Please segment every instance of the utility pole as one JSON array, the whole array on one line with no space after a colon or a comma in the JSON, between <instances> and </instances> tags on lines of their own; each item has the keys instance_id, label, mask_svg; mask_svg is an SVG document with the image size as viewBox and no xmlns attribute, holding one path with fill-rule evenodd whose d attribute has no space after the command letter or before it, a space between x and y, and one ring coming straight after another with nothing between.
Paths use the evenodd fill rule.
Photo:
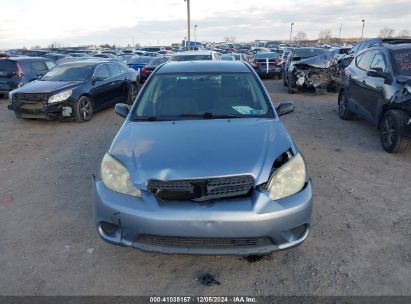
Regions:
<instances>
[{"instance_id":1,"label":"utility pole","mask_svg":"<svg viewBox=\"0 0 411 304\"><path fill-rule=\"evenodd\" d=\"M293 21L291 24L290 34L290 38L289 41L291 45L292 42L292 34L294 23Z\"/></svg>"},{"instance_id":2,"label":"utility pole","mask_svg":"<svg viewBox=\"0 0 411 304\"><path fill-rule=\"evenodd\" d=\"M187 2L187 30L188 46L188 50L192 49L191 48L190 43L191 45L190 36L190 0L185 0L183 1Z\"/></svg>"},{"instance_id":3,"label":"utility pole","mask_svg":"<svg viewBox=\"0 0 411 304\"><path fill-rule=\"evenodd\" d=\"M342 23L340 26L339 33L339 41L341 38L342 25Z\"/></svg>"},{"instance_id":4,"label":"utility pole","mask_svg":"<svg viewBox=\"0 0 411 304\"><path fill-rule=\"evenodd\" d=\"M363 38L364 30L365 23L365 19L362 19L362 28L361 39L360 40L364 39Z\"/></svg>"}]
</instances>

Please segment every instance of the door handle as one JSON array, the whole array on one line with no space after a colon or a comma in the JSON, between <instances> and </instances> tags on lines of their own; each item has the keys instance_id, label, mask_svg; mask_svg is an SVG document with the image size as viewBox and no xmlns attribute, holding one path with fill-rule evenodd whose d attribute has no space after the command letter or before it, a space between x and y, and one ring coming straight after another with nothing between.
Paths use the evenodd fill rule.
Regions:
<instances>
[{"instance_id":1,"label":"door handle","mask_svg":"<svg viewBox=\"0 0 411 304\"><path fill-rule=\"evenodd\" d=\"M361 82L364 84L366 84L366 81L364 80Z\"/></svg>"}]
</instances>

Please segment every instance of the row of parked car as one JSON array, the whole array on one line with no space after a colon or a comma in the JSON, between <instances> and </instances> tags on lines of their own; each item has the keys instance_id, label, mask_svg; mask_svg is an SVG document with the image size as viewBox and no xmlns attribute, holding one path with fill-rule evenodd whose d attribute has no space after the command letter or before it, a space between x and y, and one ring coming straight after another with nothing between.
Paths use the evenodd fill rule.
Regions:
<instances>
[{"instance_id":1,"label":"row of parked car","mask_svg":"<svg viewBox=\"0 0 411 304\"><path fill-rule=\"evenodd\" d=\"M241 61L249 63L260 77L282 77L284 86L288 87L288 92L292 94L304 87L313 87L319 94L331 90L339 93L338 103L340 117L347 120L356 115L364 117L380 129L383 148L389 152L400 152L405 150L408 143L410 124L410 101L411 97L410 50L411 40L378 38L362 41L350 48L344 47L329 49L314 47L306 47L282 49L268 49L260 47L253 47L243 52L230 46L229 52L221 53L214 50L205 50L174 52L158 47L152 47L142 50L132 50L120 53L113 50L107 58L99 56L93 57L87 55L64 61L54 61L47 57L30 57L22 56L0 58L0 94L8 94L11 90L9 107L20 118L74 119L81 122L90 120L94 112L102 108L110 106L120 101L126 101L131 104L136 99L140 83L144 83L157 67L168 61ZM122 57L126 52L128 56L126 60Z\"/></svg>"}]
</instances>

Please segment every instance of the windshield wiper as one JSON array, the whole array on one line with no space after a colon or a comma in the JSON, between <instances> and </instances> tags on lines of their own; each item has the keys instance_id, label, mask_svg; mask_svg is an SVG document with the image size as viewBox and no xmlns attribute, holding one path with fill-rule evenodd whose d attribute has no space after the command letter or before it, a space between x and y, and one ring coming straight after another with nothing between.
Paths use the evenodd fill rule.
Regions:
<instances>
[{"instance_id":1,"label":"windshield wiper","mask_svg":"<svg viewBox=\"0 0 411 304\"><path fill-rule=\"evenodd\" d=\"M154 116L136 116L132 117L131 121L161 121L170 120L168 119L164 119Z\"/></svg>"},{"instance_id":2,"label":"windshield wiper","mask_svg":"<svg viewBox=\"0 0 411 304\"><path fill-rule=\"evenodd\" d=\"M206 119L221 118L240 118L244 117L240 115L222 114L215 114L210 112L207 112L198 114L194 113L185 113L178 116L185 117L201 117Z\"/></svg>"}]
</instances>

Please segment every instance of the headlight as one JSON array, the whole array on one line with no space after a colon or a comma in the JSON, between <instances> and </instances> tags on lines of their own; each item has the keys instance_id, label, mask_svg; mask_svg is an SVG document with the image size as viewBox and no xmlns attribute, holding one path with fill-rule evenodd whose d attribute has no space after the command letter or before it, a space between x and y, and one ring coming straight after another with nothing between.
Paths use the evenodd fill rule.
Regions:
<instances>
[{"instance_id":1,"label":"headlight","mask_svg":"<svg viewBox=\"0 0 411 304\"><path fill-rule=\"evenodd\" d=\"M268 185L269 195L270 199L275 200L283 198L289 196L298 192L303 188L306 180L306 169L304 161L301 155L297 154L289 160L278 169L274 172L269 181Z\"/></svg>"},{"instance_id":2,"label":"headlight","mask_svg":"<svg viewBox=\"0 0 411 304\"><path fill-rule=\"evenodd\" d=\"M8 95L8 100L10 104L12 103L14 90L13 90L9 92Z\"/></svg>"},{"instance_id":3,"label":"headlight","mask_svg":"<svg viewBox=\"0 0 411 304\"><path fill-rule=\"evenodd\" d=\"M67 90L60 93L53 95L48 99L48 103L54 103L64 101L68 99L71 95L72 94L72 90Z\"/></svg>"},{"instance_id":4,"label":"headlight","mask_svg":"<svg viewBox=\"0 0 411 304\"><path fill-rule=\"evenodd\" d=\"M411 85L406 85L406 88L409 94L410 93L411 95Z\"/></svg>"},{"instance_id":5,"label":"headlight","mask_svg":"<svg viewBox=\"0 0 411 304\"><path fill-rule=\"evenodd\" d=\"M133 196L141 197L141 191L135 187L132 184L128 170L117 160L108 154L106 153L102 161L101 166L101 174L102 180L106 187L114 191L125 194Z\"/></svg>"}]
</instances>

